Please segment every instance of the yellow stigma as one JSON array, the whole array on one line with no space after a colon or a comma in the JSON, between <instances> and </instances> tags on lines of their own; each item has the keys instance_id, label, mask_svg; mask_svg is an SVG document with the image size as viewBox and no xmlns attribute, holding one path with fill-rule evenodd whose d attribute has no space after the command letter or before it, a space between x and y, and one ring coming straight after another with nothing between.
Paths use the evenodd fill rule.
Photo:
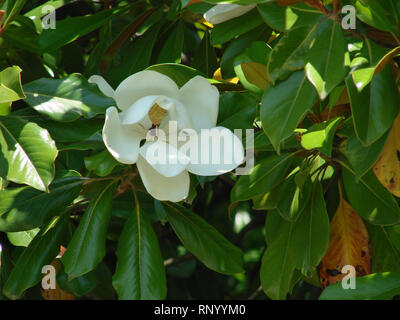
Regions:
<instances>
[{"instance_id":1,"label":"yellow stigma","mask_svg":"<svg viewBox=\"0 0 400 320\"><path fill-rule=\"evenodd\" d=\"M160 124L167 114L167 110L161 108L156 102L150 109L148 113L150 119L153 125L159 126Z\"/></svg>"}]
</instances>

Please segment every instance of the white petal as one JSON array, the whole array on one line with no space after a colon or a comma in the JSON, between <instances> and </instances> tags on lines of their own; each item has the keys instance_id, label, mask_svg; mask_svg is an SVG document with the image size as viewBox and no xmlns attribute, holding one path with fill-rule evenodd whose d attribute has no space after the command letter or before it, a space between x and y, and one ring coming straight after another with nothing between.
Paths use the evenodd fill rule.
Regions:
<instances>
[{"instance_id":1,"label":"white petal","mask_svg":"<svg viewBox=\"0 0 400 320\"><path fill-rule=\"evenodd\" d=\"M172 98L178 99L179 89L175 82L170 78L160 73L150 70L146 70L134 74L125 79L118 87L115 92L115 99L118 107L122 110L126 110L140 98L152 95L163 95Z\"/></svg>"},{"instance_id":2,"label":"white petal","mask_svg":"<svg viewBox=\"0 0 400 320\"><path fill-rule=\"evenodd\" d=\"M192 119L195 127L197 130L215 127L218 115L219 97L219 93L217 88L210 84L208 80L200 76L196 76L186 83L180 90L181 95L180 100L186 108Z\"/></svg>"},{"instance_id":3,"label":"white petal","mask_svg":"<svg viewBox=\"0 0 400 320\"><path fill-rule=\"evenodd\" d=\"M189 174L186 170L182 172L178 175L174 177L167 178L160 174L141 156L137 160L137 165L141 178L146 189L154 198L163 201L167 201L178 202L185 199L189 193L190 179Z\"/></svg>"},{"instance_id":4,"label":"white petal","mask_svg":"<svg viewBox=\"0 0 400 320\"><path fill-rule=\"evenodd\" d=\"M105 95L109 97L114 98L115 91L114 90L106 81L102 76L96 75L92 75L88 80L89 83L96 84L101 92Z\"/></svg>"},{"instance_id":5,"label":"white petal","mask_svg":"<svg viewBox=\"0 0 400 320\"><path fill-rule=\"evenodd\" d=\"M148 113L150 109L156 102L159 97L154 95L152 96L147 96L139 99L133 104L125 111L121 113L121 122L124 124L135 124L139 123L145 128L150 128L152 124L148 116Z\"/></svg>"},{"instance_id":6,"label":"white petal","mask_svg":"<svg viewBox=\"0 0 400 320\"><path fill-rule=\"evenodd\" d=\"M196 136L190 136L190 141L188 137L188 143L179 148L181 152L186 154L190 159L190 163L186 169L190 172L202 176L211 176L223 174L234 169L244 161L244 149L241 140L228 129L223 127L216 127L209 130L201 130L201 133Z\"/></svg>"},{"instance_id":7,"label":"white petal","mask_svg":"<svg viewBox=\"0 0 400 320\"><path fill-rule=\"evenodd\" d=\"M218 4L207 11L204 15L204 19L213 25L218 24L237 17L242 15L253 9L257 5L255 4L247 5L243 6L234 4Z\"/></svg>"},{"instance_id":8,"label":"white petal","mask_svg":"<svg viewBox=\"0 0 400 320\"><path fill-rule=\"evenodd\" d=\"M106 146L109 151L117 161L126 164L132 164L136 162L139 154L140 141L145 138L145 133L138 125L123 125L121 124L117 109L114 107L109 107L106 112L106 117L103 129L103 139Z\"/></svg>"},{"instance_id":9,"label":"white petal","mask_svg":"<svg viewBox=\"0 0 400 320\"><path fill-rule=\"evenodd\" d=\"M158 141L154 142L148 142L143 145L140 149L140 154L157 172L166 177L173 177L178 175L185 170L189 162L189 158L187 157L176 148L170 144L162 141Z\"/></svg>"}]
</instances>

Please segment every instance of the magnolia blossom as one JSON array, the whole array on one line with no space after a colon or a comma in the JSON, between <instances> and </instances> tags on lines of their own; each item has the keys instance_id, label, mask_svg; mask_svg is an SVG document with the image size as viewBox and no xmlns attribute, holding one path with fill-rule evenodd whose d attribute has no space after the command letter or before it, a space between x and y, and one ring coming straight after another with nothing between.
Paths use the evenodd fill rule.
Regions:
<instances>
[{"instance_id":1,"label":"magnolia blossom","mask_svg":"<svg viewBox=\"0 0 400 320\"><path fill-rule=\"evenodd\" d=\"M189 81L180 89L172 79L160 73L153 71L141 71L126 78L114 91L102 77L96 75L90 78L88 82L97 84L100 90L106 95L113 98L121 112L115 106L107 108L103 132L103 139L107 148L116 160L125 164L136 164L146 190L156 199L177 202L183 200L188 196L190 183L189 172L203 176L212 176L222 174L232 170L244 161L244 150L241 140L228 129L223 127L216 127L219 103L219 91L209 83L207 79L197 75Z\"/></svg>"},{"instance_id":2,"label":"magnolia blossom","mask_svg":"<svg viewBox=\"0 0 400 320\"><path fill-rule=\"evenodd\" d=\"M237 17L242 15L253 9L257 4L243 5L245 6L227 3L221 3L216 5L206 12L203 16L206 21L214 25L218 24Z\"/></svg>"}]
</instances>

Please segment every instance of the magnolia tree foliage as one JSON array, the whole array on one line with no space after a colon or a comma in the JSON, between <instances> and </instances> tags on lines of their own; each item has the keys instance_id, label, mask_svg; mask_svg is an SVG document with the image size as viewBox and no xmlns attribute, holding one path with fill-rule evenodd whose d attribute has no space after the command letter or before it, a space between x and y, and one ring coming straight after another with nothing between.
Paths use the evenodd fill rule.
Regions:
<instances>
[{"instance_id":1,"label":"magnolia tree foliage","mask_svg":"<svg viewBox=\"0 0 400 320\"><path fill-rule=\"evenodd\" d=\"M400 293L400 127L399 108L400 0L214 0L48 1L0 0L0 298L10 299L391 299Z\"/></svg>"}]
</instances>

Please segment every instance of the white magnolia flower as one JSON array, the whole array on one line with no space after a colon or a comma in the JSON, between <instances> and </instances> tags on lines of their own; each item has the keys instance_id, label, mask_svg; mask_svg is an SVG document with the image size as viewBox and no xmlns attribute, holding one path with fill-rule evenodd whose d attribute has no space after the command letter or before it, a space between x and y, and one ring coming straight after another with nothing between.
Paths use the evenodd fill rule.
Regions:
<instances>
[{"instance_id":1,"label":"white magnolia flower","mask_svg":"<svg viewBox=\"0 0 400 320\"><path fill-rule=\"evenodd\" d=\"M254 8L257 4L243 5L245 6L227 3L221 3L216 5L207 11L203 16L206 21L214 25L218 24L237 17L242 15L248 12Z\"/></svg>"},{"instance_id":2,"label":"white magnolia flower","mask_svg":"<svg viewBox=\"0 0 400 320\"><path fill-rule=\"evenodd\" d=\"M197 76L188 81L180 90L172 79L160 73L153 71L141 71L126 78L114 91L101 76L93 76L89 79L89 83L95 83L104 94L113 98L121 112L115 107L107 108L105 123L103 129L103 139L107 148L117 161L126 164L136 164L146 190L156 199L177 202L183 200L188 196L190 182L189 173L205 176L212 176L222 174L232 170L244 161L244 150L241 140L228 129L223 127L216 127L219 102L219 91L201 76ZM180 132L176 142L172 140L174 128L171 124L176 124L175 130ZM225 139L222 144L216 143L221 135ZM165 161L157 161L157 159L165 159Z\"/></svg>"}]
</instances>

